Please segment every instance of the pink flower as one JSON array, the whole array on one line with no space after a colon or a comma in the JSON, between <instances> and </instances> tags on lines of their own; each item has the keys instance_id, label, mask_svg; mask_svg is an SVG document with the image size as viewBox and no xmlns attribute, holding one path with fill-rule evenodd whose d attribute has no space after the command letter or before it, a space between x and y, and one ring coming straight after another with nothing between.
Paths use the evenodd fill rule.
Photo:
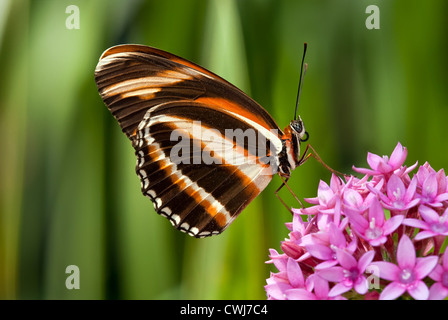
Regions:
<instances>
[{"instance_id":1,"label":"pink flower","mask_svg":"<svg viewBox=\"0 0 448 320\"><path fill-rule=\"evenodd\" d=\"M428 162L425 162L425 164L419 168L417 173L416 176L418 180L418 188L422 188L425 181L428 177L428 176L432 174L436 174L437 186L437 194L442 194L447 192L447 179L446 179L444 170L442 169L437 172L430 166Z\"/></svg>"},{"instance_id":2,"label":"pink flower","mask_svg":"<svg viewBox=\"0 0 448 320\"><path fill-rule=\"evenodd\" d=\"M400 215L395 216L385 221L384 211L376 197L371 204L368 215L369 220L365 219L360 213L350 210L346 210L346 213L353 228L361 237L369 242L373 246L378 246L385 243L388 235L395 231L402 222L404 217Z\"/></svg>"},{"instance_id":3,"label":"pink flower","mask_svg":"<svg viewBox=\"0 0 448 320\"><path fill-rule=\"evenodd\" d=\"M429 300L441 300L445 299L448 295L448 251L445 251L443 257L442 264L438 264L434 269L428 276L435 281L436 281L431 287L429 291Z\"/></svg>"},{"instance_id":4,"label":"pink flower","mask_svg":"<svg viewBox=\"0 0 448 320\"><path fill-rule=\"evenodd\" d=\"M416 192L417 182L417 178L414 177L411 181L407 189L406 188L401 178L394 174L392 174L387 183L387 196L380 192L375 189L371 190L377 193L384 205L384 207L390 210L395 210L402 211L407 210L417 205L421 201L417 198L414 198Z\"/></svg>"},{"instance_id":5,"label":"pink flower","mask_svg":"<svg viewBox=\"0 0 448 320\"><path fill-rule=\"evenodd\" d=\"M369 251L363 254L358 261L350 254L343 250L337 250L337 260L341 266L332 267L319 271L318 275L326 280L338 283L329 291L329 296L338 296L354 288L357 293L364 294L368 291L368 282L364 274L367 267L372 261L374 256L374 251Z\"/></svg>"},{"instance_id":6,"label":"pink flower","mask_svg":"<svg viewBox=\"0 0 448 320\"><path fill-rule=\"evenodd\" d=\"M305 282L302 271L300 267L294 259L288 258L285 259L280 255L275 250L271 249L271 256L272 260L275 265L281 272L277 274L271 274L271 277L267 280L267 284L265 288L269 299L277 300L281 300L286 299L285 292L290 289L295 288L301 288L305 286Z\"/></svg>"},{"instance_id":7,"label":"pink flower","mask_svg":"<svg viewBox=\"0 0 448 320\"><path fill-rule=\"evenodd\" d=\"M368 169L361 168L357 168L353 166L353 169L358 172L363 174L374 175L389 175L402 166L407 156L407 149L403 147L399 142L390 156L392 157L385 156L381 157L377 155L373 154L369 152L367 157L367 161L372 170Z\"/></svg>"},{"instance_id":8,"label":"pink flower","mask_svg":"<svg viewBox=\"0 0 448 320\"><path fill-rule=\"evenodd\" d=\"M421 300L426 300L429 295L429 291L426 285L422 280L433 270L436 265L438 260L438 256L432 256L421 258L416 258L416 254L414 246L408 236L403 235L399 242L397 250L397 260L398 266L392 263L383 261L373 262L372 265L377 266L380 271L379 276L383 279L391 281L383 290L380 296L380 300L393 300L400 296L407 291L414 299Z\"/></svg>"},{"instance_id":9,"label":"pink flower","mask_svg":"<svg viewBox=\"0 0 448 320\"><path fill-rule=\"evenodd\" d=\"M343 198L343 204L348 208L358 211L363 211L367 209L369 207L370 203L365 203L365 200L359 191L352 189L348 189L344 191Z\"/></svg>"},{"instance_id":10,"label":"pink flower","mask_svg":"<svg viewBox=\"0 0 448 320\"><path fill-rule=\"evenodd\" d=\"M316 258L324 261L314 267L317 270L334 266L338 263L337 256L337 250L345 250L351 253L355 251L357 245L355 237L348 245L346 238L344 234L333 222L329 223L328 233L323 233L329 238L324 242L322 241L324 237L320 236L318 240L314 238L313 244L306 245L306 248L311 255Z\"/></svg>"},{"instance_id":11,"label":"pink flower","mask_svg":"<svg viewBox=\"0 0 448 320\"><path fill-rule=\"evenodd\" d=\"M313 284L307 288L309 289L301 288L295 289L291 289L286 291L286 298L289 300L347 300L341 296L329 296L329 283L324 279L318 276L313 276L308 279L312 279L311 284Z\"/></svg>"},{"instance_id":12,"label":"pink flower","mask_svg":"<svg viewBox=\"0 0 448 320\"><path fill-rule=\"evenodd\" d=\"M448 194L446 191L446 185L443 189L438 187L446 183L446 177L434 172L431 172L427 174L422 174L421 172L424 167L420 167L419 171L420 175L419 181L423 180L421 186L421 194L418 195L422 204L429 205L433 207L442 207L442 201L448 200ZM424 181L422 178L424 175ZM419 176L419 174L416 175Z\"/></svg>"},{"instance_id":13,"label":"pink flower","mask_svg":"<svg viewBox=\"0 0 448 320\"><path fill-rule=\"evenodd\" d=\"M402 224L425 230L420 232L415 236L415 240L419 240L440 235L447 236L448 234L448 208L444 211L443 215L439 216L437 212L430 208L423 205L419 206L419 212L424 221L417 219L411 218L406 218Z\"/></svg>"},{"instance_id":14,"label":"pink flower","mask_svg":"<svg viewBox=\"0 0 448 320\"><path fill-rule=\"evenodd\" d=\"M354 169L366 175L361 178L346 175L343 179L333 174L329 183L320 180L316 198L304 199L313 206L293 210L293 221L286 224L290 234L281 244L282 254L271 248L269 263L273 263L278 271L270 274L265 287L268 299L390 299L395 299L402 295L406 298L423 299L445 299L448 295L448 256L445 245L448 239L448 180L443 169L437 172L426 162L415 175L410 174L418 164L406 168L404 162L407 152L399 143L390 157L368 154L368 161L371 169Z\"/></svg>"},{"instance_id":15,"label":"pink flower","mask_svg":"<svg viewBox=\"0 0 448 320\"><path fill-rule=\"evenodd\" d=\"M334 209L338 200L340 199L340 193L342 186L342 184L340 180L337 176L333 174L331 178L330 185L321 180L318 187L318 196L315 198L310 198L304 199L309 203L318 205L319 212L330 214L334 213ZM304 210L309 210L308 208Z\"/></svg>"}]
</instances>

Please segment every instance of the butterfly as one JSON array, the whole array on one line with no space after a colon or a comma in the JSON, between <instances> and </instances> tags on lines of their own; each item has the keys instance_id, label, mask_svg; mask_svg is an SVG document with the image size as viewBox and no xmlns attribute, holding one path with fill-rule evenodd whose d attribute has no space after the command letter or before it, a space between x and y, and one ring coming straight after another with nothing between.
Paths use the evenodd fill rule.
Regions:
<instances>
[{"instance_id":1,"label":"butterfly","mask_svg":"<svg viewBox=\"0 0 448 320\"><path fill-rule=\"evenodd\" d=\"M119 45L107 49L100 58L95 71L95 79L100 96L134 147L137 159L136 172L140 179L142 193L152 201L156 212L169 219L174 227L194 237L201 238L218 234L225 230L249 203L265 189L275 174L279 174L284 183L289 179L292 170L302 164L307 157L300 156L300 144L309 138L298 112L283 132L266 110L242 91L221 77L194 63L170 53L144 45Z\"/></svg>"}]
</instances>

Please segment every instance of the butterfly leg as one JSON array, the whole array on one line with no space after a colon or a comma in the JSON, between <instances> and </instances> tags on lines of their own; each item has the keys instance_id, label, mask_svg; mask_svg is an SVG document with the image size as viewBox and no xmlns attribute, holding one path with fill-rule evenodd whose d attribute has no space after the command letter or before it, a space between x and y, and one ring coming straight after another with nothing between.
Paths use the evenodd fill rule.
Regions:
<instances>
[{"instance_id":1,"label":"butterfly leg","mask_svg":"<svg viewBox=\"0 0 448 320\"><path fill-rule=\"evenodd\" d=\"M287 183L287 182L289 179L289 177L286 178L280 175L279 175L283 182L282 183L279 188L275 191L275 194L277 197L285 207L285 208L293 214L293 213L290 207L288 207L281 197L280 197L278 193L285 185L287 188L293 196L300 204L303 209L304 207L304 205L292 190Z\"/></svg>"},{"instance_id":2,"label":"butterfly leg","mask_svg":"<svg viewBox=\"0 0 448 320\"><path fill-rule=\"evenodd\" d=\"M326 164L317 153L313 147L309 144L306 147L304 152L301 158L300 158L298 166L302 165L303 164L311 157L315 158L318 162L322 164L325 168L334 174L341 177L344 176L348 176L335 170ZM311 149L311 150L308 154L309 149Z\"/></svg>"}]
</instances>

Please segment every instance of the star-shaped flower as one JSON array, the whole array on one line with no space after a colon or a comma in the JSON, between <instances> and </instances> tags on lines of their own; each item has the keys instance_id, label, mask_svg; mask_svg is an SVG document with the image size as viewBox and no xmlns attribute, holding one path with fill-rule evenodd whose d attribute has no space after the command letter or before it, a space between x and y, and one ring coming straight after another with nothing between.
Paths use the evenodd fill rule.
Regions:
<instances>
[{"instance_id":1,"label":"star-shaped flower","mask_svg":"<svg viewBox=\"0 0 448 320\"><path fill-rule=\"evenodd\" d=\"M367 157L367 161L371 169L359 168L353 167L354 170L358 172L363 174L376 175L381 175L388 176L396 170L401 168L407 156L407 149L398 143L390 157L386 156L381 157L375 154L369 152Z\"/></svg>"},{"instance_id":2,"label":"star-shaped flower","mask_svg":"<svg viewBox=\"0 0 448 320\"><path fill-rule=\"evenodd\" d=\"M368 241L373 246L378 246L386 242L387 236L397 229L402 222L404 218L402 215L397 215L385 221L385 214L377 198L375 198L371 203L368 213L368 221L363 215L356 211L346 210L346 214L351 225L360 237Z\"/></svg>"},{"instance_id":3,"label":"star-shaped flower","mask_svg":"<svg viewBox=\"0 0 448 320\"><path fill-rule=\"evenodd\" d=\"M383 290L380 296L380 300L392 300L397 298L407 291L415 300L426 300L429 295L429 291L426 285L422 280L433 270L436 265L438 260L438 256L431 256L420 258L416 258L416 254L414 246L408 236L403 235L400 240L397 249L397 261L398 265L384 261L372 262L372 265L376 266L380 269L379 276L383 279L391 281Z\"/></svg>"},{"instance_id":4,"label":"star-shaped flower","mask_svg":"<svg viewBox=\"0 0 448 320\"><path fill-rule=\"evenodd\" d=\"M404 219L403 224L409 226L422 230L415 236L415 240L419 240L439 235L448 236L448 207L441 216L434 210L421 204L419 207L419 212L423 220L411 218Z\"/></svg>"},{"instance_id":5,"label":"star-shaped flower","mask_svg":"<svg viewBox=\"0 0 448 320\"><path fill-rule=\"evenodd\" d=\"M318 275L331 282L337 282L329 292L329 296L338 296L354 288L357 293L364 294L368 291L368 282L364 274L367 268L372 261L374 256L374 251L369 251L363 254L358 261L349 253L343 250L337 250L337 259L340 265L322 270L318 271Z\"/></svg>"}]
</instances>

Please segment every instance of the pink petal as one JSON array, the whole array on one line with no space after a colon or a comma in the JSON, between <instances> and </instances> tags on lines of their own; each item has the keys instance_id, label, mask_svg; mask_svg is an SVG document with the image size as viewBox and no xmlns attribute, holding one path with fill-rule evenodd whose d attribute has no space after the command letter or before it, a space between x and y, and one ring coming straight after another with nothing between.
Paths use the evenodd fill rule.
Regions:
<instances>
[{"instance_id":1,"label":"pink petal","mask_svg":"<svg viewBox=\"0 0 448 320\"><path fill-rule=\"evenodd\" d=\"M405 202L410 202L413 197L414 197L417 185L417 180L416 176L414 176L411 181L406 191L405 196L404 198Z\"/></svg>"},{"instance_id":2,"label":"pink petal","mask_svg":"<svg viewBox=\"0 0 448 320\"><path fill-rule=\"evenodd\" d=\"M283 300L285 299L284 292L292 287L289 284L276 282L278 283L269 284L265 286L266 293L273 298L277 300Z\"/></svg>"},{"instance_id":3,"label":"pink petal","mask_svg":"<svg viewBox=\"0 0 448 320\"><path fill-rule=\"evenodd\" d=\"M379 201L378 198L375 197L372 201L369 210L369 218L370 222L374 217L375 221L375 225L378 226L382 226L384 222L384 212L382 206L381 206Z\"/></svg>"},{"instance_id":4,"label":"pink petal","mask_svg":"<svg viewBox=\"0 0 448 320\"><path fill-rule=\"evenodd\" d=\"M332 268L325 269L318 272L318 275L324 279L331 282L338 282L342 281L345 277L344 276L343 268L341 267L330 267Z\"/></svg>"},{"instance_id":5,"label":"pink petal","mask_svg":"<svg viewBox=\"0 0 448 320\"><path fill-rule=\"evenodd\" d=\"M448 288L444 287L441 283L434 283L429 290L429 295L428 300L444 300L448 295Z\"/></svg>"},{"instance_id":6,"label":"pink petal","mask_svg":"<svg viewBox=\"0 0 448 320\"><path fill-rule=\"evenodd\" d=\"M346 246L346 240L344 235L342 231L332 222L330 223L329 224L329 233L330 243L335 246L341 248Z\"/></svg>"},{"instance_id":7,"label":"pink petal","mask_svg":"<svg viewBox=\"0 0 448 320\"><path fill-rule=\"evenodd\" d=\"M402 146L399 142L390 156L389 164L396 168L400 167L404 162L407 156L407 149L403 147Z\"/></svg>"},{"instance_id":8,"label":"pink petal","mask_svg":"<svg viewBox=\"0 0 448 320\"><path fill-rule=\"evenodd\" d=\"M358 168L354 166L352 166L352 169L356 172L367 175L371 175L370 176L378 174L378 172L376 171L364 168Z\"/></svg>"},{"instance_id":9,"label":"pink petal","mask_svg":"<svg viewBox=\"0 0 448 320\"><path fill-rule=\"evenodd\" d=\"M399 200L403 199L406 192L406 189L403 182L397 175L393 174L389 179L388 183L387 184L387 194L388 196L392 201Z\"/></svg>"},{"instance_id":10,"label":"pink petal","mask_svg":"<svg viewBox=\"0 0 448 320\"><path fill-rule=\"evenodd\" d=\"M443 193L447 191L447 185L446 178L445 174L444 169L440 169L437 173L436 176L438 184L438 193Z\"/></svg>"},{"instance_id":11,"label":"pink petal","mask_svg":"<svg viewBox=\"0 0 448 320\"><path fill-rule=\"evenodd\" d=\"M429 174L429 172L427 168L423 165L424 166L420 166L416 175L418 180L419 185L422 186L425 180Z\"/></svg>"},{"instance_id":12,"label":"pink petal","mask_svg":"<svg viewBox=\"0 0 448 320\"><path fill-rule=\"evenodd\" d=\"M387 241L387 237L383 236L381 236L375 239L366 239L369 243L371 246L375 247L379 246Z\"/></svg>"},{"instance_id":13,"label":"pink petal","mask_svg":"<svg viewBox=\"0 0 448 320\"><path fill-rule=\"evenodd\" d=\"M321 298L320 299L328 297L329 289L329 282L324 279L318 276L317 275L314 279L314 291L317 297Z\"/></svg>"},{"instance_id":14,"label":"pink petal","mask_svg":"<svg viewBox=\"0 0 448 320\"><path fill-rule=\"evenodd\" d=\"M346 189L343 195L344 203L351 207L355 209L362 209L363 201L363 199L361 195L356 191L352 189Z\"/></svg>"},{"instance_id":15,"label":"pink petal","mask_svg":"<svg viewBox=\"0 0 448 320\"><path fill-rule=\"evenodd\" d=\"M308 252L304 253L299 259L296 260L299 262L305 261L310 258L311 258L311 254Z\"/></svg>"},{"instance_id":16,"label":"pink petal","mask_svg":"<svg viewBox=\"0 0 448 320\"><path fill-rule=\"evenodd\" d=\"M437 264L438 260L438 256L430 256L422 258L417 258L416 261L414 271L415 275L418 279L422 279L426 277L427 275L431 273Z\"/></svg>"},{"instance_id":17,"label":"pink petal","mask_svg":"<svg viewBox=\"0 0 448 320\"><path fill-rule=\"evenodd\" d=\"M308 251L312 256L321 260L333 260L333 250L326 246L317 244L313 244L309 245L306 245L306 248Z\"/></svg>"},{"instance_id":18,"label":"pink petal","mask_svg":"<svg viewBox=\"0 0 448 320\"><path fill-rule=\"evenodd\" d=\"M344 293L352 289L352 286L347 286L342 283L338 283L333 286L328 295L330 297L334 297Z\"/></svg>"},{"instance_id":19,"label":"pink petal","mask_svg":"<svg viewBox=\"0 0 448 320\"><path fill-rule=\"evenodd\" d=\"M280 256L275 249L269 249L270 253L270 257L276 268L280 271L285 271L286 269L286 264L287 260L285 255L285 257Z\"/></svg>"},{"instance_id":20,"label":"pink petal","mask_svg":"<svg viewBox=\"0 0 448 320\"><path fill-rule=\"evenodd\" d=\"M332 175L330 181L330 188L336 193L338 193L339 189L343 186L343 182L342 181L337 175L333 174Z\"/></svg>"},{"instance_id":21,"label":"pink petal","mask_svg":"<svg viewBox=\"0 0 448 320\"><path fill-rule=\"evenodd\" d=\"M383 228L383 235L388 235L392 233L394 231L400 226L404 219L404 216L400 215L398 215L389 219L384 223Z\"/></svg>"},{"instance_id":22,"label":"pink petal","mask_svg":"<svg viewBox=\"0 0 448 320\"><path fill-rule=\"evenodd\" d=\"M304 289L298 288L300 289L291 289L286 291L285 294L286 298L289 300L316 300L316 298L314 294Z\"/></svg>"},{"instance_id":23,"label":"pink petal","mask_svg":"<svg viewBox=\"0 0 448 320\"><path fill-rule=\"evenodd\" d=\"M371 263L374 257L375 253L373 250L367 252L362 255L358 262L358 268L360 272L364 272L369 264Z\"/></svg>"},{"instance_id":24,"label":"pink petal","mask_svg":"<svg viewBox=\"0 0 448 320\"><path fill-rule=\"evenodd\" d=\"M288 258L287 267L287 271L288 279L292 286L295 287L304 287L305 283L305 282L302 271L299 265L294 259L290 258Z\"/></svg>"},{"instance_id":25,"label":"pink petal","mask_svg":"<svg viewBox=\"0 0 448 320\"><path fill-rule=\"evenodd\" d=\"M407 174L412 171L417 167L418 163L418 161L416 161L416 163L406 169L403 174Z\"/></svg>"},{"instance_id":26,"label":"pink petal","mask_svg":"<svg viewBox=\"0 0 448 320\"><path fill-rule=\"evenodd\" d=\"M357 267L357 262L355 258L344 250L338 249L336 252L337 259L342 267L345 269L350 269L356 267Z\"/></svg>"},{"instance_id":27,"label":"pink petal","mask_svg":"<svg viewBox=\"0 0 448 320\"><path fill-rule=\"evenodd\" d=\"M432 231L422 231L420 232L413 238L417 241L424 239L426 239L432 237L436 235L437 234Z\"/></svg>"},{"instance_id":28,"label":"pink petal","mask_svg":"<svg viewBox=\"0 0 448 320\"><path fill-rule=\"evenodd\" d=\"M424 229L428 229L428 227L427 223L421 220L412 218L407 218L403 220L402 224L405 225L410 226L415 228Z\"/></svg>"},{"instance_id":29,"label":"pink petal","mask_svg":"<svg viewBox=\"0 0 448 320\"><path fill-rule=\"evenodd\" d=\"M401 209L404 210L409 209L415 206L419 203L421 199L419 198L415 198L417 199L414 199L406 204L407 205L403 208Z\"/></svg>"},{"instance_id":30,"label":"pink petal","mask_svg":"<svg viewBox=\"0 0 448 320\"><path fill-rule=\"evenodd\" d=\"M368 283L367 279L363 276L360 276L355 283L354 288L356 292L362 295L364 295L368 290Z\"/></svg>"},{"instance_id":31,"label":"pink petal","mask_svg":"<svg viewBox=\"0 0 448 320\"><path fill-rule=\"evenodd\" d=\"M328 184L321 180L319 183L318 190L318 194L319 202L324 205L325 205L333 198L334 194L333 190L328 186Z\"/></svg>"},{"instance_id":32,"label":"pink petal","mask_svg":"<svg viewBox=\"0 0 448 320\"><path fill-rule=\"evenodd\" d=\"M315 270L321 270L329 268L337 265L338 263L338 261L336 260L327 260L315 266Z\"/></svg>"},{"instance_id":33,"label":"pink petal","mask_svg":"<svg viewBox=\"0 0 448 320\"><path fill-rule=\"evenodd\" d=\"M429 275L429 277L435 281L442 281L442 277L444 270L442 266L440 265L436 265L436 266L433 270Z\"/></svg>"},{"instance_id":34,"label":"pink petal","mask_svg":"<svg viewBox=\"0 0 448 320\"><path fill-rule=\"evenodd\" d=\"M404 286L400 284L395 282L392 282L386 286L381 293L379 299L382 300L393 300L402 295L406 290Z\"/></svg>"},{"instance_id":35,"label":"pink petal","mask_svg":"<svg viewBox=\"0 0 448 320\"><path fill-rule=\"evenodd\" d=\"M393 168L389 163L389 159L387 157L381 162L379 162L377 170L382 173L390 172Z\"/></svg>"},{"instance_id":36,"label":"pink petal","mask_svg":"<svg viewBox=\"0 0 448 320\"><path fill-rule=\"evenodd\" d=\"M442 193L444 194L439 194L435 199L435 201L442 202L448 200L448 193ZM435 206L435 204L430 204L433 206Z\"/></svg>"},{"instance_id":37,"label":"pink petal","mask_svg":"<svg viewBox=\"0 0 448 320\"><path fill-rule=\"evenodd\" d=\"M293 219L293 230L300 232L302 234L303 234L306 228L306 223L303 222L301 214L294 214Z\"/></svg>"},{"instance_id":38,"label":"pink petal","mask_svg":"<svg viewBox=\"0 0 448 320\"><path fill-rule=\"evenodd\" d=\"M429 291L426 285L423 281L416 281L412 286L408 287L408 289L407 290L412 297L417 300L425 300L427 299L429 295Z\"/></svg>"},{"instance_id":39,"label":"pink petal","mask_svg":"<svg viewBox=\"0 0 448 320\"><path fill-rule=\"evenodd\" d=\"M411 241L407 235L403 235L400 240L398 244L397 251L397 262L401 269L412 268L414 267L416 260L416 254L414 246Z\"/></svg>"},{"instance_id":40,"label":"pink petal","mask_svg":"<svg viewBox=\"0 0 448 320\"><path fill-rule=\"evenodd\" d=\"M338 197L337 197L335 202L334 211L333 220L336 225L339 225L339 227L342 231L343 228L341 226L341 213L342 215L341 208L341 199ZM346 221L347 223L349 222L347 221Z\"/></svg>"},{"instance_id":41,"label":"pink petal","mask_svg":"<svg viewBox=\"0 0 448 320\"><path fill-rule=\"evenodd\" d=\"M369 228L369 222L357 211L346 208L345 213L348 218L349 218L349 222L352 226L354 228L360 233L363 234L366 229Z\"/></svg>"},{"instance_id":42,"label":"pink petal","mask_svg":"<svg viewBox=\"0 0 448 320\"><path fill-rule=\"evenodd\" d=\"M436 174L432 173L434 174L430 174L425 180L422 187L422 195L425 197L431 198L431 199L436 197L437 195L437 183Z\"/></svg>"},{"instance_id":43,"label":"pink petal","mask_svg":"<svg viewBox=\"0 0 448 320\"><path fill-rule=\"evenodd\" d=\"M329 236L328 232L324 231L320 231L322 232L317 232L311 233L309 238L307 242L303 242L306 244L304 245L311 244L318 244L326 246L329 244Z\"/></svg>"},{"instance_id":44,"label":"pink petal","mask_svg":"<svg viewBox=\"0 0 448 320\"><path fill-rule=\"evenodd\" d=\"M318 229L323 231L327 233L329 221L331 221L332 220L329 214L318 214L317 217L317 223Z\"/></svg>"},{"instance_id":45,"label":"pink petal","mask_svg":"<svg viewBox=\"0 0 448 320\"><path fill-rule=\"evenodd\" d=\"M375 261L370 264L379 268L379 277L386 280L394 281L397 279L400 272L401 271L399 267L393 263L381 261Z\"/></svg>"},{"instance_id":46,"label":"pink petal","mask_svg":"<svg viewBox=\"0 0 448 320\"><path fill-rule=\"evenodd\" d=\"M375 154L368 152L367 158L367 162L372 169L377 170L380 164L380 163L384 162L384 159L381 157Z\"/></svg>"},{"instance_id":47,"label":"pink petal","mask_svg":"<svg viewBox=\"0 0 448 320\"><path fill-rule=\"evenodd\" d=\"M439 221L439 215L437 212L430 208L423 205L422 205L420 206L419 207L419 212L424 220L429 223L438 223Z\"/></svg>"},{"instance_id":48,"label":"pink petal","mask_svg":"<svg viewBox=\"0 0 448 320\"><path fill-rule=\"evenodd\" d=\"M346 248L347 251L351 253L352 253L356 250L357 246L357 238L355 233L353 233L353 239L348 245Z\"/></svg>"}]
</instances>

